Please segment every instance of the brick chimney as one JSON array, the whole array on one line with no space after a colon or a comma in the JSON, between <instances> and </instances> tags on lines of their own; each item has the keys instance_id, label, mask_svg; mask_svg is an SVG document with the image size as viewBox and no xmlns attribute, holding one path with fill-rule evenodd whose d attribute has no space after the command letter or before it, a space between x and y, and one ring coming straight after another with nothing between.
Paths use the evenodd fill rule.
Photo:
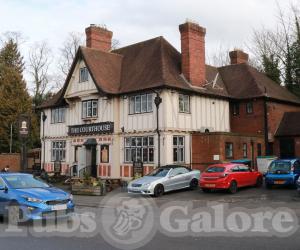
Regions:
<instances>
[{"instance_id":1,"label":"brick chimney","mask_svg":"<svg viewBox=\"0 0 300 250\"><path fill-rule=\"evenodd\" d=\"M186 23L179 25L179 29L181 36L181 70L186 79L193 85L198 87L202 87L206 82L205 54L205 39L206 29L193 22L186 22Z\"/></svg>"},{"instance_id":2,"label":"brick chimney","mask_svg":"<svg viewBox=\"0 0 300 250\"><path fill-rule=\"evenodd\" d=\"M93 24L90 25L90 26L85 29L86 37L86 46L90 48L96 49L107 52L111 50L112 37L113 33L105 28L97 26Z\"/></svg>"},{"instance_id":3,"label":"brick chimney","mask_svg":"<svg viewBox=\"0 0 300 250\"><path fill-rule=\"evenodd\" d=\"M234 50L229 52L230 60L232 65L235 64L248 63L248 61L249 55L241 50Z\"/></svg>"}]
</instances>

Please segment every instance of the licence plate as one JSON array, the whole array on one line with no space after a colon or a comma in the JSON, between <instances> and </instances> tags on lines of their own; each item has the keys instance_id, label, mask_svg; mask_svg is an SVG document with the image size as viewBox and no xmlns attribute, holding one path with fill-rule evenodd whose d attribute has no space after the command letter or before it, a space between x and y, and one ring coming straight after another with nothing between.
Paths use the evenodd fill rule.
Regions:
<instances>
[{"instance_id":1,"label":"licence plate","mask_svg":"<svg viewBox=\"0 0 300 250\"><path fill-rule=\"evenodd\" d=\"M215 184L205 184L205 187L215 187Z\"/></svg>"},{"instance_id":2,"label":"licence plate","mask_svg":"<svg viewBox=\"0 0 300 250\"><path fill-rule=\"evenodd\" d=\"M62 204L58 205L53 205L52 208L53 211L66 210L67 209L67 205L65 204Z\"/></svg>"},{"instance_id":3,"label":"licence plate","mask_svg":"<svg viewBox=\"0 0 300 250\"><path fill-rule=\"evenodd\" d=\"M286 182L282 180L277 180L279 181L274 181L274 184L284 184Z\"/></svg>"}]
</instances>

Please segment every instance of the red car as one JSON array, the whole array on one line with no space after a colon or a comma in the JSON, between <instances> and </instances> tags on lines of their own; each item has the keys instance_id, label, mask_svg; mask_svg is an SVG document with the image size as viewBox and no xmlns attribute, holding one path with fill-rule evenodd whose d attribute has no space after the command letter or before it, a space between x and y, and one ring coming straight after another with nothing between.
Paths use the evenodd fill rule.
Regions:
<instances>
[{"instance_id":1,"label":"red car","mask_svg":"<svg viewBox=\"0 0 300 250\"><path fill-rule=\"evenodd\" d=\"M224 164L217 164L209 166L201 175L200 181L199 181L201 189L205 192L209 192L210 190L217 189L225 189L232 193L237 193L238 188L248 186L254 186L258 187L262 186L263 182L263 177L261 173L255 170L251 170L248 166L241 164L228 163Z\"/></svg>"}]
</instances>

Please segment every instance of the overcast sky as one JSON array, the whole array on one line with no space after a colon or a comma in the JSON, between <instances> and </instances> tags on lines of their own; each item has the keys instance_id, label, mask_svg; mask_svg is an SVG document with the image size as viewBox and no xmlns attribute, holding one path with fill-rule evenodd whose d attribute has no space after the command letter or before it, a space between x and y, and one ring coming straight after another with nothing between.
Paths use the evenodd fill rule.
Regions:
<instances>
[{"instance_id":1,"label":"overcast sky","mask_svg":"<svg viewBox=\"0 0 300 250\"><path fill-rule=\"evenodd\" d=\"M245 43L251 37L252 29L262 27L274 27L276 20L277 2L284 8L288 7L291 2L296 3L294 0L172 0L0 0L0 34L7 31L20 31L26 39L21 51L26 56L30 44L36 41L46 40L56 53L69 32L74 31L82 32L90 24L106 24L107 28L114 32L114 37L120 41L121 47L130 44L158 36L163 36L179 50L180 46L180 39L178 25L182 23L188 18L197 22L207 29L206 42L207 55L219 48L221 43L224 48L233 47L244 48Z\"/></svg>"}]
</instances>

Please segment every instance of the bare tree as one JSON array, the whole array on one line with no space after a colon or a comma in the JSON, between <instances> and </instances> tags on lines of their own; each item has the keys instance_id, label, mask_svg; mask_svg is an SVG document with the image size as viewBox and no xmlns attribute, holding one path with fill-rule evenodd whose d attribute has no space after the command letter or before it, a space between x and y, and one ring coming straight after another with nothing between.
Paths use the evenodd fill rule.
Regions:
<instances>
[{"instance_id":1,"label":"bare tree","mask_svg":"<svg viewBox=\"0 0 300 250\"><path fill-rule=\"evenodd\" d=\"M38 106L42 101L47 92L52 90L53 86L50 85L51 77L49 70L52 60L52 54L51 50L46 42L38 42L34 43L29 52L28 60L28 64L27 71L31 75L33 84L32 93L33 91L34 104Z\"/></svg>"},{"instance_id":2,"label":"bare tree","mask_svg":"<svg viewBox=\"0 0 300 250\"><path fill-rule=\"evenodd\" d=\"M84 36L82 33L76 32L70 32L67 37L62 46L60 49L61 54L59 60L59 67L63 77L66 77L68 73L74 59L79 46L83 45L84 41Z\"/></svg>"}]
</instances>

